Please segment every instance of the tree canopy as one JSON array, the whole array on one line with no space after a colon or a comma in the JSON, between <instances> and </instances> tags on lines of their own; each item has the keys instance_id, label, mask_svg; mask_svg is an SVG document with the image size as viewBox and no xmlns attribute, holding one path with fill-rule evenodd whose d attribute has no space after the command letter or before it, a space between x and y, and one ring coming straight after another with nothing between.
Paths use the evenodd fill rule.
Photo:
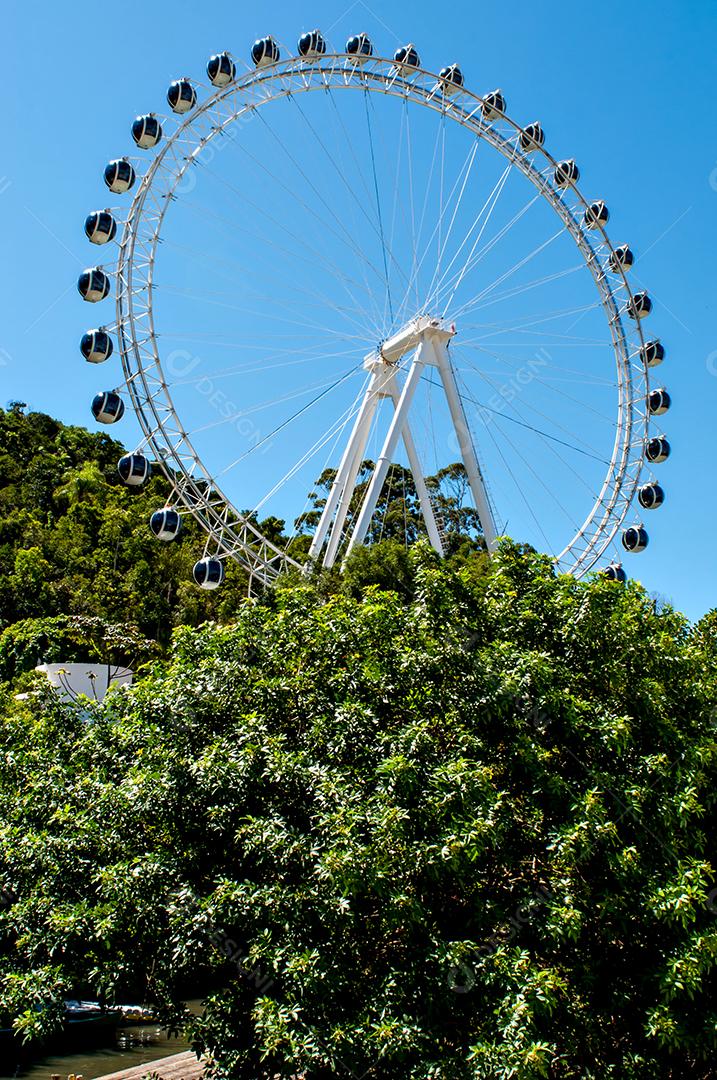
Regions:
<instances>
[{"instance_id":1,"label":"tree canopy","mask_svg":"<svg viewBox=\"0 0 717 1080\"><path fill-rule=\"evenodd\" d=\"M246 592L246 580L238 566L228 567L227 588L219 595L202 592L191 583L191 567L201 552L203 539L189 518L183 536L173 544L161 544L153 537L148 524L152 512L164 505L169 489L164 477L156 473L142 490L126 488L117 474L117 462L126 449L104 433L93 434L80 427L67 426L42 413L26 413L19 402L7 410L0 410L0 629L27 619L80 616L102 619L111 624L132 624L142 635L166 642L173 625L200 622L208 618L222 618L234 611Z\"/></svg>"},{"instance_id":2,"label":"tree canopy","mask_svg":"<svg viewBox=\"0 0 717 1080\"><path fill-rule=\"evenodd\" d=\"M463 463L452 463L425 479L446 553L452 554L461 549L478 550L483 546L481 529L477 512L468 499L469 489L467 476ZM389 467L366 538L369 545L393 539L406 546L426 535L426 529L413 476L409 468L393 462ZM310 508L295 521L296 528L313 532L318 523L337 472L335 468L326 468L316 481L316 490L309 493ZM368 459L361 463L347 513L346 526L349 531L357 519L374 469L374 462Z\"/></svg>"},{"instance_id":3,"label":"tree canopy","mask_svg":"<svg viewBox=\"0 0 717 1080\"><path fill-rule=\"evenodd\" d=\"M717 796L715 744L717 624L713 614L693 628L668 606L659 609L638 585L555 576L549 560L506 543L496 556L440 562L423 543L407 555L401 592L372 585L368 566L341 592L331 577L287 582L257 602L243 602L231 624L176 629L171 654L133 687L117 690L88 714L45 694L18 704L6 695L0 741L0 1010L25 1033L54 1023L62 995L100 996L109 1001L145 996L179 1022L185 995L204 992L207 1010L190 1027L196 1046L212 1054L216 1077L357 1077L467 1080L548 1077L629 1080L712 1076L717 1037L714 985L717 945L714 818ZM365 557L382 566L381 544Z\"/></svg>"}]
</instances>

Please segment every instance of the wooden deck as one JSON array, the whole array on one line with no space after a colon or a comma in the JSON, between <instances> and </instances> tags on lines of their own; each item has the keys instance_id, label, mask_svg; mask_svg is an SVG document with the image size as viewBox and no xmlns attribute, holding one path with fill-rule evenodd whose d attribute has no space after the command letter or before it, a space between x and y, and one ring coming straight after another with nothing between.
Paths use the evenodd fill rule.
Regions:
<instances>
[{"instance_id":1,"label":"wooden deck","mask_svg":"<svg viewBox=\"0 0 717 1080\"><path fill-rule=\"evenodd\" d=\"M159 1075L164 1080L199 1080L205 1070L202 1061L198 1060L193 1052L189 1052L178 1054L123 1071L117 1072L98 1078L98 1080L139 1080L148 1074L153 1073Z\"/></svg>"}]
</instances>

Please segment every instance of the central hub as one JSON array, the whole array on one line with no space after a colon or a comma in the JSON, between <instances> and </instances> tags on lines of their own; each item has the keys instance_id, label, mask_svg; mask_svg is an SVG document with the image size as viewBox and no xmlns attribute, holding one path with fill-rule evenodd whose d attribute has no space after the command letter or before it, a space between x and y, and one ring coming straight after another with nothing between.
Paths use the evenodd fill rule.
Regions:
<instances>
[{"instance_id":1,"label":"central hub","mask_svg":"<svg viewBox=\"0 0 717 1080\"><path fill-rule=\"evenodd\" d=\"M437 317L424 315L413 319L399 331L379 345L376 351L368 354L364 359L364 367L370 370L378 363L394 365L407 353L413 351L426 339L447 343L456 333L455 325Z\"/></svg>"}]
</instances>

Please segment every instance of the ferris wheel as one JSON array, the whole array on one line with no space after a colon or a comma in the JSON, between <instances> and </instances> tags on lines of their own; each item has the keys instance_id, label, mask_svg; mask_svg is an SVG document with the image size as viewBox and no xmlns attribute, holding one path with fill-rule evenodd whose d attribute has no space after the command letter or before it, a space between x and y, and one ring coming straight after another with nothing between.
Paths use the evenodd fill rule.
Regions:
<instances>
[{"instance_id":1,"label":"ferris wheel","mask_svg":"<svg viewBox=\"0 0 717 1080\"><path fill-rule=\"evenodd\" d=\"M256 582L270 582L289 566L334 564L367 538L381 536L382 497L394 462L404 461L426 533L438 553L447 547L439 488L448 465L460 464L463 492L489 552L506 532L551 554L558 568L580 577L593 568L624 582L621 553L643 551L649 542L642 513L662 506L665 492L652 471L670 456L670 445L657 424L671 404L666 388L650 386L650 374L666 356L663 343L642 333L653 304L645 289L632 290L633 251L608 239L606 202L581 194L576 161L548 151L541 123L512 121L503 91L471 92L457 63L431 73L411 43L382 58L363 32L338 52L315 30L301 36L295 56L269 36L254 43L246 66L224 51L208 59L208 83L183 76L169 84L167 114L146 113L131 125L136 154L108 162L105 186L126 205L93 211L84 222L87 239L112 251L113 260L84 270L77 284L83 300L96 304L115 292L115 318L83 334L80 352L93 365L119 354L123 379L91 402L96 421L114 425L132 403L142 440L117 466L125 484L141 487L156 464L170 481L172 495L148 523L160 542L178 538L185 514L197 519L207 538L193 577L205 589L222 584L227 559L236 559ZM297 525L287 540L275 523L293 517ZM296 543L308 519L314 527L309 543ZM320 477L326 497L311 490Z\"/></svg>"}]
</instances>

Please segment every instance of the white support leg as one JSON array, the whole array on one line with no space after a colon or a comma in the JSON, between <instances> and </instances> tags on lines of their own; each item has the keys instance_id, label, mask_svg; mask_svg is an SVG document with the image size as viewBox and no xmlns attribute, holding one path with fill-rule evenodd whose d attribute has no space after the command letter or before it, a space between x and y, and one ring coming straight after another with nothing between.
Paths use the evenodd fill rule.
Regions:
<instances>
[{"instance_id":1,"label":"white support leg","mask_svg":"<svg viewBox=\"0 0 717 1080\"><path fill-rule=\"evenodd\" d=\"M358 545L364 542L400 438L403 438L421 509L432 546L443 555L443 543L408 421L412 400L425 364L438 367L468 480L488 550L495 548L497 530L446 344L456 334L455 326L429 316L422 316L411 321L400 331L365 358L364 365L372 376L334 480L309 551L309 562L318 558L326 542L323 565L330 568L335 562L375 413L380 399L391 396L394 407L394 414L347 548L347 555ZM403 388L399 391L396 379L396 363L411 350L415 350Z\"/></svg>"},{"instance_id":2,"label":"white support leg","mask_svg":"<svg viewBox=\"0 0 717 1080\"><path fill-rule=\"evenodd\" d=\"M435 344L437 363L457 437L463 461L488 550L492 551L495 547L497 531L482 475L468 426L462 402L446 345L442 341Z\"/></svg>"},{"instance_id":3,"label":"white support leg","mask_svg":"<svg viewBox=\"0 0 717 1080\"><path fill-rule=\"evenodd\" d=\"M354 457L350 464L341 494L323 562L324 567L328 568L334 565L351 501L354 493L357 476L364 457L367 442L373 420L379 400L379 393L375 392L367 409L359 438L356 444Z\"/></svg>"},{"instance_id":4,"label":"white support leg","mask_svg":"<svg viewBox=\"0 0 717 1080\"><path fill-rule=\"evenodd\" d=\"M319 556L341 496L346 494L349 487L348 495L349 501L358 468L352 469L357 460L359 464L362 459L374 414L386 380L386 373L383 365L375 367L358 413L347 445L343 455L309 550L309 564ZM348 480L353 471L353 479L349 485ZM343 519L338 532L343 528ZM325 560L324 565L332 565ZM335 526L332 538L337 531Z\"/></svg>"},{"instance_id":5,"label":"white support leg","mask_svg":"<svg viewBox=\"0 0 717 1080\"><path fill-rule=\"evenodd\" d=\"M408 421L407 419L403 428L403 440L421 509L431 544L440 555L444 554L443 545L436 521L432 503L425 481L419 458L415 446ZM394 378L391 382L391 396L395 407L397 410L400 394Z\"/></svg>"},{"instance_id":6,"label":"white support leg","mask_svg":"<svg viewBox=\"0 0 717 1080\"><path fill-rule=\"evenodd\" d=\"M386 476L404 426L412 400L426 362L426 350L432 350L432 344L423 338L419 344L401 393L388 431L368 488L358 520L352 534L347 550L347 555L359 544L363 543L376 507Z\"/></svg>"}]
</instances>

